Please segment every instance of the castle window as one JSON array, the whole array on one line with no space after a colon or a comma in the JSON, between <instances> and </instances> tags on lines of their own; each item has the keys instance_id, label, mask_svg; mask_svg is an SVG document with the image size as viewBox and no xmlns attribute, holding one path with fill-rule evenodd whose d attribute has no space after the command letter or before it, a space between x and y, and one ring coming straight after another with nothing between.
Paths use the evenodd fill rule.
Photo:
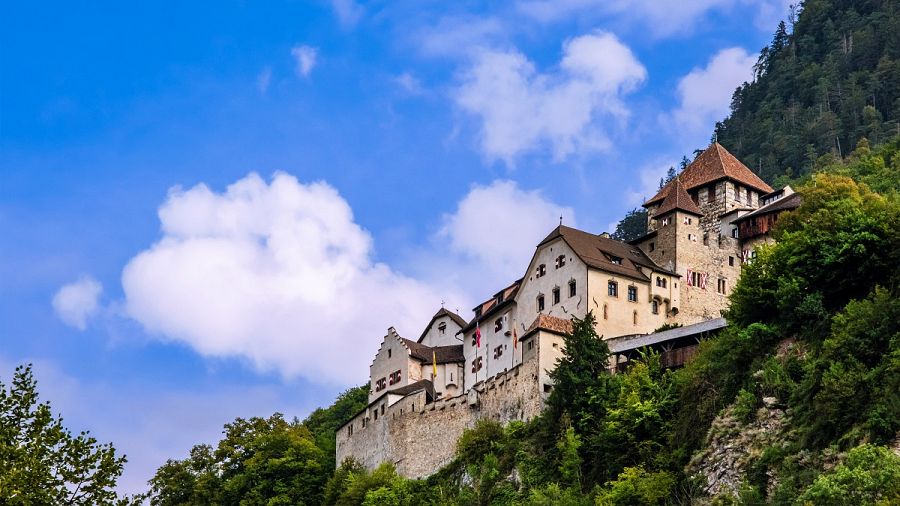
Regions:
<instances>
[{"instance_id":1,"label":"castle window","mask_svg":"<svg viewBox=\"0 0 900 506\"><path fill-rule=\"evenodd\" d=\"M546 266L545 264L541 264L537 267L536 272L536 277L541 277L545 275L546 273Z\"/></svg>"},{"instance_id":2,"label":"castle window","mask_svg":"<svg viewBox=\"0 0 900 506\"><path fill-rule=\"evenodd\" d=\"M667 280L658 276L656 279L656 286L663 288L667 287Z\"/></svg>"},{"instance_id":3,"label":"castle window","mask_svg":"<svg viewBox=\"0 0 900 506\"><path fill-rule=\"evenodd\" d=\"M561 255L557 257L555 264L555 266L557 269L564 266L566 261L565 255Z\"/></svg>"},{"instance_id":4,"label":"castle window","mask_svg":"<svg viewBox=\"0 0 900 506\"><path fill-rule=\"evenodd\" d=\"M352 436L353 434L353 425L352 423L348 425L348 436Z\"/></svg>"},{"instance_id":5,"label":"castle window","mask_svg":"<svg viewBox=\"0 0 900 506\"><path fill-rule=\"evenodd\" d=\"M655 244L654 242L650 242L649 245L649 251L652 252L655 250Z\"/></svg>"},{"instance_id":6,"label":"castle window","mask_svg":"<svg viewBox=\"0 0 900 506\"><path fill-rule=\"evenodd\" d=\"M638 294L637 287L633 286L629 286L628 289L628 301L633 302L637 302Z\"/></svg>"},{"instance_id":7,"label":"castle window","mask_svg":"<svg viewBox=\"0 0 900 506\"><path fill-rule=\"evenodd\" d=\"M622 258L620 257L609 255L608 257L610 262L617 265L621 265L622 263Z\"/></svg>"},{"instance_id":8,"label":"castle window","mask_svg":"<svg viewBox=\"0 0 900 506\"><path fill-rule=\"evenodd\" d=\"M392 354L392 349L389 348L387 351L388 351L388 358L391 358Z\"/></svg>"},{"instance_id":9,"label":"castle window","mask_svg":"<svg viewBox=\"0 0 900 506\"><path fill-rule=\"evenodd\" d=\"M381 378L376 381L376 386L375 391L377 392L382 390L386 388L386 380L385 378Z\"/></svg>"},{"instance_id":10,"label":"castle window","mask_svg":"<svg viewBox=\"0 0 900 506\"><path fill-rule=\"evenodd\" d=\"M661 220L661 226L668 226L670 222L670 218L668 217L666 217Z\"/></svg>"},{"instance_id":11,"label":"castle window","mask_svg":"<svg viewBox=\"0 0 900 506\"><path fill-rule=\"evenodd\" d=\"M633 324L636 325L638 324L638 314L636 310L634 311L633 312Z\"/></svg>"},{"instance_id":12,"label":"castle window","mask_svg":"<svg viewBox=\"0 0 900 506\"><path fill-rule=\"evenodd\" d=\"M548 384L544 384L543 386L543 390L546 394L547 393L551 392L552 388L552 385Z\"/></svg>"},{"instance_id":13,"label":"castle window","mask_svg":"<svg viewBox=\"0 0 900 506\"><path fill-rule=\"evenodd\" d=\"M445 334L447 325L446 324L446 323L441 322L443 323L439 324L438 329L440 334L443 335Z\"/></svg>"},{"instance_id":14,"label":"castle window","mask_svg":"<svg viewBox=\"0 0 900 506\"><path fill-rule=\"evenodd\" d=\"M731 235L732 235L732 238L738 238L738 229L737 227L733 227Z\"/></svg>"},{"instance_id":15,"label":"castle window","mask_svg":"<svg viewBox=\"0 0 900 506\"><path fill-rule=\"evenodd\" d=\"M400 382L401 380L401 371L399 370L390 374L389 379L389 385L393 385Z\"/></svg>"},{"instance_id":16,"label":"castle window","mask_svg":"<svg viewBox=\"0 0 900 506\"><path fill-rule=\"evenodd\" d=\"M612 297L617 297L618 292L617 288L618 286L617 282L613 281L609 281L608 284L608 295Z\"/></svg>"},{"instance_id":17,"label":"castle window","mask_svg":"<svg viewBox=\"0 0 900 506\"><path fill-rule=\"evenodd\" d=\"M708 202L714 202L715 200L715 196L716 190L715 185L711 185L708 189L707 193L708 195Z\"/></svg>"},{"instance_id":18,"label":"castle window","mask_svg":"<svg viewBox=\"0 0 900 506\"><path fill-rule=\"evenodd\" d=\"M704 233L703 236L703 243L704 245L708 245L708 233Z\"/></svg>"},{"instance_id":19,"label":"castle window","mask_svg":"<svg viewBox=\"0 0 900 506\"><path fill-rule=\"evenodd\" d=\"M607 304L604 304L603 307L603 316L604 320L608 319L608 308Z\"/></svg>"},{"instance_id":20,"label":"castle window","mask_svg":"<svg viewBox=\"0 0 900 506\"><path fill-rule=\"evenodd\" d=\"M688 217L684 217L683 222L684 225L691 225L692 223L692 218Z\"/></svg>"},{"instance_id":21,"label":"castle window","mask_svg":"<svg viewBox=\"0 0 900 506\"><path fill-rule=\"evenodd\" d=\"M748 189L746 196L746 201L747 205L752 205L752 200L753 192Z\"/></svg>"},{"instance_id":22,"label":"castle window","mask_svg":"<svg viewBox=\"0 0 900 506\"><path fill-rule=\"evenodd\" d=\"M379 413L377 407L374 412L374 420L377 421Z\"/></svg>"},{"instance_id":23,"label":"castle window","mask_svg":"<svg viewBox=\"0 0 900 506\"><path fill-rule=\"evenodd\" d=\"M576 281L572 279L569 283L569 297L574 297L576 294Z\"/></svg>"},{"instance_id":24,"label":"castle window","mask_svg":"<svg viewBox=\"0 0 900 506\"><path fill-rule=\"evenodd\" d=\"M653 315L654 314L658 314L659 312L659 306L658 301L654 300L651 303L651 307Z\"/></svg>"},{"instance_id":25,"label":"castle window","mask_svg":"<svg viewBox=\"0 0 900 506\"><path fill-rule=\"evenodd\" d=\"M558 304L560 301L560 289L561 288L557 287L552 290L553 304Z\"/></svg>"},{"instance_id":26,"label":"castle window","mask_svg":"<svg viewBox=\"0 0 900 506\"><path fill-rule=\"evenodd\" d=\"M695 235L691 233L687 234L687 239L690 241L696 241L696 235Z\"/></svg>"},{"instance_id":27,"label":"castle window","mask_svg":"<svg viewBox=\"0 0 900 506\"><path fill-rule=\"evenodd\" d=\"M496 359L502 356L503 351L503 347L501 346L496 346L494 350L493 358Z\"/></svg>"},{"instance_id":28,"label":"castle window","mask_svg":"<svg viewBox=\"0 0 900 506\"><path fill-rule=\"evenodd\" d=\"M482 357L476 357L472 362L472 370L471 368L472 373L476 373L478 371L482 369Z\"/></svg>"},{"instance_id":29,"label":"castle window","mask_svg":"<svg viewBox=\"0 0 900 506\"><path fill-rule=\"evenodd\" d=\"M496 319L495 322L494 332L498 332L502 330L503 326L503 317Z\"/></svg>"},{"instance_id":30,"label":"castle window","mask_svg":"<svg viewBox=\"0 0 900 506\"><path fill-rule=\"evenodd\" d=\"M723 294L727 293L726 292L726 280L721 278L718 280L717 289L718 293Z\"/></svg>"},{"instance_id":31,"label":"castle window","mask_svg":"<svg viewBox=\"0 0 900 506\"><path fill-rule=\"evenodd\" d=\"M540 312L544 310L545 306L544 300L544 296L540 294L537 298L537 308L538 312Z\"/></svg>"},{"instance_id":32,"label":"castle window","mask_svg":"<svg viewBox=\"0 0 900 506\"><path fill-rule=\"evenodd\" d=\"M728 262L729 266L734 266L734 258L733 256L729 256L729 258Z\"/></svg>"},{"instance_id":33,"label":"castle window","mask_svg":"<svg viewBox=\"0 0 900 506\"><path fill-rule=\"evenodd\" d=\"M735 186L735 200L739 202L741 199L741 187L736 185Z\"/></svg>"},{"instance_id":34,"label":"castle window","mask_svg":"<svg viewBox=\"0 0 900 506\"><path fill-rule=\"evenodd\" d=\"M381 414L384 415L385 413L385 404L382 404L381 407Z\"/></svg>"}]
</instances>

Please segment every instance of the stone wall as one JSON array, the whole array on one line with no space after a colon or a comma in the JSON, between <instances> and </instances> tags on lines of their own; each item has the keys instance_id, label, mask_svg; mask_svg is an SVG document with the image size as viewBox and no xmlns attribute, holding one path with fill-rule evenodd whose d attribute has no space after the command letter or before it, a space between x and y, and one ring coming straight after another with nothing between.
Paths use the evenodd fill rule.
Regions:
<instances>
[{"instance_id":1,"label":"stone wall","mask_svg":"<svg viewBox=\"0 0 900 506\"><path fill-rule=\"evenodd\" d=\"M544 405L539 389L539 365L537 360L531 360L475 385L468 394L425 404L425 392L420 392L406 397L385 408L385 413L374 420L372 405L339 429L336 438L336 457L338 465L350 455L372 470L383 462L393 462L402 476L417 478L428 476L453 459L458 438L479 419L492 419L505 424L513 420L528 420L539 414ZM380 409L378 402L373 409Z\"/></svg>"}]
</instances>

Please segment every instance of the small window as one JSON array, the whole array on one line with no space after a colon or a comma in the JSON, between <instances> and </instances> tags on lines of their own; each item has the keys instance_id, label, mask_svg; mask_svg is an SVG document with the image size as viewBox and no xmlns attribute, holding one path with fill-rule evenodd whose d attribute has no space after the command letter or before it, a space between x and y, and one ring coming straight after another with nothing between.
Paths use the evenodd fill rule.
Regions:
<instances>
[{"instance_id":1,"label":"small window","mask_svg":"<svg viewBox=\"0 0 900 506\"><path fill-rule=\"evenodd\" d=\"M740 201L742 196L741 187L736 185L735 188L735 199L736 201Z\"/></svg>"},{"instance_id":2,"label":"small window","mask_svg":"<svg viewBox=\"0 0 900 506\"><path fill-rule=\"evenodd\" d=\"M652 252L655 250L655 244L654 242L650 242L649 245L649 251Z\"/></svg>"},{"instance_id":3,"label":"small window","mask_svg":"<svg viewBox=\"0 0 900 506\"><path fill-rule=\"evenodd\" d=\"M621 265L622 263L622 258L620 257L610 255L609 258L610 262L617 265Z\"/></svg>"},{"instance_id":4,"label":"small window","mask_svg":"<svg viewBox=\"0 0 900 506\"><path fill-rule=\"evenodd\" d=\"M738 228L736 227L734 227L731 234L732 238L738 238Z\"/></svg>"},{"instance_id":5,"label":"small window","mask_svg":"<svg viewBox=\"0 0 900 506\"><path fill-rule=\"evenodd\" d=\"M566 261L565 255L561 255L556 258L555 266L557 269L562 267L565 265Z\"/></svg>"},{"instance_id":6,"label":"small window","mask_svg":"<svg viewBox=\"0 0 900 506\"><path fill-rule=\"evenodd\" d=\"M609 281L608 284L608 295L612 297L617 297L618 292L617 289L617 282L613 281Z\"/></svg>"},{"instance_id":7,"label":"small window","mask_svg":"<svg viewBox=\"0 0 900 506\"><path fill-rule=\"evenodd\" d=\"M443 322L439 324L438 329L440 334L443 335L445 334L447 326L445 322L444 324Z\"/></svg>"},{"instance_id":8,"label":"small window","mask_svg":"<svg viewBox=\"0 0 900 506\"><path fill-rule=\"evenodd\" d=\"M552 385L548 384L544 384L543 386L543 390L546 394L547 393L551 392L552 388Z\"/></svg>"},{"instance_id":9,"label":"small window","mask_svg":"<svg viewBox=\"0 0 900 506\"><path fill-rule=\"evenodd\" d=\"M708 240L708 233L704 233L703 236L703 245L708 245L709 241Z\"/></svg>"},{"instance_id":10,"label":"small window","mask_svg":"<svg viewBox=\"0 0 900 506\"><path fill-rule=\"evenodd\" d=\"M388 351L388 358L391 358L392 354L392 349L389 348L387 351Z\"/></svg>"},{"instance_id":11,"label":"small window","mask_svg":"<svg viewBox=\"0 0 900 506\"><path fill-rule=\"evenodd\" d=\"M723 294L727 293L726 292L726 280L724 279L720 279L718 280L717 289L718 293Z\"/></svg>"},{"instance_id":12,"label":"small window","mask_svg":"<svg viewBox=\"0 0 900 506\"><path fill-rule=\"evenodd\" d=\"M384 415L385 413L385 406L383 403L381 406L381 414Z\"/></svg>"},{"instance_id":13,"label":"small window","mask_svg":"<svg viewBox=\"0 0 900 506\"><path fill-rule=\"evenodd\" d=\"M374 412L374 420L377 421L379 413L377 407Z\"/></svg>"},{"instance_id":14,"label":"small window","mask_svg":"<svg viewBox=\"0 0 900 506\"><path fill-rule=\"evenodd\" d=\"M608 319L608 306L609 305L605 304L603 306L603 316L604 320Z\"/></svg>"},{"instance_id":15,"label":"small window","mask_svg":"<svg viewBox=\"0 0 900 506\"><path fill-rule=\"evenodd\" d=\"M654 300L651 303L652 314L659 314L659 306L658 301Z\"/></svg>"},{"instance_id":16,"label":"small window","mask_svg":"<svg viewBox=\"0 0 900 506\"><path fill-rule=\"evenodd\" d=\"M493 358L496 359L503 355L503 348L502 346L498 346L494 348Z\"/></svg>"},{"instance_id":17,"label":"small window","mask_svg":"<svg viewBox=\"0 0 900 506\"><path fill-rule=\"evenodd\" d=\"M544 310L545 306L544 297L543 295L539 295L537 298L537 311L540 312Z\"/></svg>"},{"instance_id":18,"label":"small window","mask_svg":"<svg viewBox=\"0 0 900 506\"><path fill-rule=\"evenodd\" d=\"M668 217L666 217L661 220L661 226L668 226L670 222L670 218Z\"/></svg>"},{"instance_id":19,"label":"small window","mask_svg":"<svg viewBox=\"0 0 900 506\"><path fill-rule=\"evenodd\" d=\"M707 191L708 197L708 202L714 202L715 200L715 196L716 190L715 185L711 185L708 189L708 193Z\"/></svg>"},{"instance_id":20,"label":"small window","mask_svg":"<svg viewBox=\"0 0 900 506\"><path fill-rule=\"evenodd\" d=\"M574 297L576 294L576 281L572 279L569 283L569 297Z\"/></svg>"},{"instance_id":21,"label":"small window","mask_svg":"<svg viewBox=\"0 0 900 506\"><path fill-rule=\"evenodd\" d=\"M546 273L546 266L545 264L541 264L537 267L536 272L536 277L541 277L545 275Z\"/></svg>"},{"instance_id":22,"label":"small window","mask_svg":"<svg viewBox=\"0 0 900 506\"><path fill-rule=\"evenodd\" d=\"M687 225L691 225L692 223L692 218L688 217L684 217L683 222L683 224Z\"/></svg>"},{"instance_id":23,"label":"small window","mask_svg":"<svg viewBox=\"0 0 900 506\"><path fill-rule=\"evenodd\" d=\"M733 256L729 256L728 262L729 266L734 266L734 258Z\"/></svg>"},{"instance_id":24,"label":"small window","mask_svg":"<svg viewBox=\"0 0 900 506\"><path fill-rule=\"evenodd\" d=\"M453 372L450 372L450 382L453 382Z\"/></svg>"},{"instance_id":25,"label":"small window","mask_svg":"<svg viewBox=\"0 0 900 506\"><path fill-rule=\"evenodd\" d=\"M752 200L753 192L748 189L748 190L746 193L746 201L747 205L752 205Z\"/></svg>"},{"instance_id":26,"label":"small window","mask_svg":"<svg viewBox=\"0 0 900 506\"><path fill-rule=\"evenodd\" d=\"M638 314L636 310L634 311L633 312L633 324L636 325L638 324Z\"/></svg>"},{"instance_id":27,"label":"small window","mask_svg":"<svg viewBox=\"0 0 900 506\"><path fill-rule=\"evenodd\" d=\"M561 288L557 287L552 290L553 304L558 304L560 301L560 289Z\"/></svg>"},{"instance_id":28,"label":"small window","mask_svg":"<svg viewBox=\"0 0 900 506\"><path fill-rule=\"evenodd\" d=\"M534 343L533 340L529 340L527 344L527 349L530 350L528 351L533 350Z\"/></svg>"},{"instance_id":29,"label":"small window","mask_svg":"<svg viewBox=\"0 0 900 506\"><path fill-rule=\"evenodd\" d=\"M502 330L503 328L503 318L496 318L495 323L494 332L498 332Z\"/></svg>"},{"instance_id":30,"label":"small window","mask_svg":"<svg viewBox=\"0 0 900 506\"><path fill-rule=\"evenodd\" d=\"M637 287L633 286L629 286L628 289L628 301L633 302L637 302L638 294Z\"/></svg>"}]
</instances>

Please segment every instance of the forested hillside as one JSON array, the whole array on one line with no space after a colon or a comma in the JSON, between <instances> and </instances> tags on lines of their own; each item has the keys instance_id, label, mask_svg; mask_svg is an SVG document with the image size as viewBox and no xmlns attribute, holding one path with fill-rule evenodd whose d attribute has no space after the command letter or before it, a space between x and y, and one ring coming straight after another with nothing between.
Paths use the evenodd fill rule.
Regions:
<instances>
[{"instance_id":1,"label":"forested hillside","mask_svg":"<svg viewBox=\"0 0 900 506\"><path fill-rule=\"evenodd\" d=\"M882 143L890 136L900 134L900 0L807 0L798 7L790 20L779 25L771 43L761 51L755 70L755 80L740 87L734 92L730 115L715 126L719 142L769 182L784 174L795 176L810 173L818 156L831 152L842 158L851 151L860 138L865 137L874 145Z\"/></svg>"}]
</instances>

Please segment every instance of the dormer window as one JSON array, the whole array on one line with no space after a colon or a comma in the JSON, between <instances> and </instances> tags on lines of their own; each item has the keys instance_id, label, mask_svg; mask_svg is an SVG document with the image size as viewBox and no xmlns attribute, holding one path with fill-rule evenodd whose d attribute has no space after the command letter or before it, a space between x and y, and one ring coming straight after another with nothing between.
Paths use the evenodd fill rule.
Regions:
<instances>
[{"instance_id":1,"label":"dormer window","mask_svg":"<svg viewBox=\"0 0 900 506\"><path fill-rule=\"evenodd\" d=\"M619 265L623 264L622 263L622 258L620 257L615 256L611 255L608 255L609 261L614 264Z\"/></svg>"},{"instance_id":2,"label":"dormer window","mask_svg":"<svg viewBox=\"0 0 900 506\"><path fill-rule=\"evenodd\" d=\"M546 273L546 266L545 264L541 264L537 267L536 272L536 277L541 277L545 275Z\"/></svg>"},{"instance_id":3,"label":"dormer window","mask_svg":"<svg viewBox=\"0 0 900 506\"><path fill-rule=\"evenodd\" d=\"M561 255L556 258L555 266L557 269L563 267L565 264L566 260L565 255Z\"/></svg>"},{"instance_id":4,"label":"dormer window","mask_svg":"<svg viewBox=\"0 0 900 506\"><path fill-rule=\"evenodd\" d=\"M440 335L444 335L446 332L447 324L442 322L442 323L439 324L438 329Z\"/></svg>"}]
</instances>

